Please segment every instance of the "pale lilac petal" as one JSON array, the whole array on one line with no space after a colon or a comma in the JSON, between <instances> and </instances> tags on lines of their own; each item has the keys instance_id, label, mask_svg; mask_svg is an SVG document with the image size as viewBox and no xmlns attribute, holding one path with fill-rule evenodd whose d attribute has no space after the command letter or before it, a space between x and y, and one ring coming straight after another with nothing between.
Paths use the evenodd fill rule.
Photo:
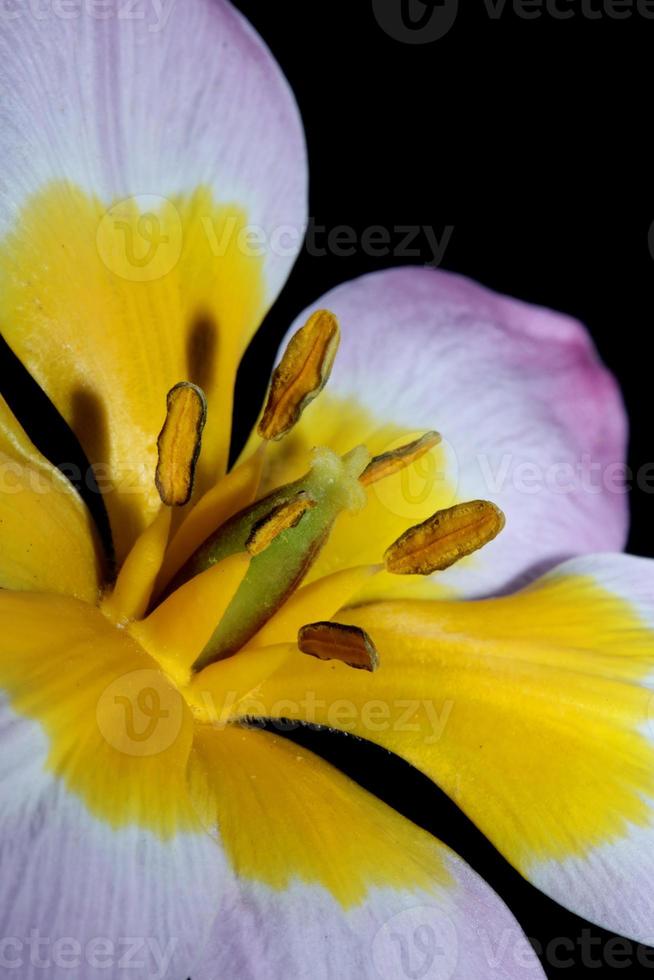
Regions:
<instances>
[{"instance_id":1,"label":"pale lilac petal","mask_svg":"<svg viewBox=\"0 0 654 980\"><path fill-rule=\"evenodd\" d=\"M205 941L227 875L219 848L205 833L181 833L168 840L137 826L115 828L91 815L83 802L47 769L49 744L40 725L15 714L3 699L0 710L0 977L24 980L113 980L124 975L162 980L186 980Z\"/></svg>"},{"instance_id":2,"label":"pale lilac petal","mask_svg":"<svg viewBox=\"0 0 654 980\"><path fill-rule=\"evenodd\" d=\"M407 960L418 975L439 980L521 980L543 975L533 951L515 919L495 893L453 852L379 801L313 754L267 732L215 732L212 747L205 745L217 791L223 793L218 823L227 847L234 855L240 881L224 893L207 947L193 974L193 980L221 980L225 976L244 980L275 980L281 976L301 980L334 980L347 977L396 980L405 974ZM229 737L228 749L221 748L220 740ZM228 759L236 770L226 772Z\"/></svg>"},{"instance_id":3,"label":"pale lilac petal","mask_svg":"<svg viewBox=\"0 0 654 980\"><path fill-rule=\"evenodd\" d=\"M106 206L131 195L174 197L207 185L218 202L245 206L251 224L263 231L267 242L266 257L267 284L271 301L285 280L299 250L306 219L307 168L303 132L294 98L274 58L247 22L227 0L163 0L162 4L108 0L100 4L41 5L36 15L32 6L18 3L3 13L0 43L0 85L4 94L0 114L3 172L0 187L0 237L12 229L21 205L52 182L64 180L99 198Z\"/></svg>"},{"instance_id":4,"label":"pale lilac petal","mask_svg":"<svg viewBox=\"0 0 654 980\"><path fill-rule=\"evenodd\" d=\"M306 411L295 436L309 446L313 439L334 437L340 449L392 423L412 431L436 429L444 436L443 472L433 475L433 487L416 480L423 511L465 499L486 498L498 503L508 518L504 532L483 551L436 577L439 583L461 595L477 596L499 591L576 554L623 548L627 523L627 500L620 481L624 473L626 429L624 408L614 378L601 363L586 330L572 318L499 295L461 276L422 268L399 268L362 277L332 290L310 307L332 309L341 321L342 341L327 388ZM351 555L344 534L320 557L322 573L344 560L373 560L356 539L356 517L348 527ZM377 553L390 542L383 537L385 524L395 533L398 513L407 525L412 522L410 505L380 511ZM285 442L270 452L271 466L289 449ZM352 405L364 409L369 417L358 422ZM386 491L383 482L372 489L383 502ZM292 330L307 316L302 313Z\"/></svg>"},{"instance_id":5,"label":"pale lilac petal","mask_svg":"<svg viewBox=\"0 0 654 980\"><path fill-rule=\"evenodd\" d=\"M617 831L603 840L584 847L582 853L559 860L534 859L523 869L530 880L558 902L589 920L654 947L654 778L644 780L650 786L641 794L647 817L634 820L622 806L626 788L633 792L626 779L626 764L622 770L605 771L604 778L614 788ZM645 640L649 645L650 655L642 658L644 667L641 677L643 711L634 721L637 732L649 743L652 763L654 767L654 561L628 556L598 555L568 563L554 572L553 576L578 575L587 576L634 611L642 620ZM626 642L616 644L615 673L620 673L620 653L627 654L632 647ZM616 730L621 723L616 711Z\"/></svg>"},{"instance_id":6,"label":"pale lilac petal","mask_svg":"<svg viewBox=\"0 0 654 980\"><path fill-rule=\"evenodd\" d=\"M234 381L241 356L288 275L300 247L305 226L307 170L303 131L292 92L271 54L242 16L225 0L165 0L163 4L109 0L100 4L43 5L37 16L28 4L18 4L4 21L0 47L0 149L4 161L0 187L0 320L4 337L74 431L104 493L118 563L158 512L160 500L154 481L158 436L165 418L166 393L181 380L192 380L206 391L209 411L195 480L198 494L210 488L225 471L229 446Z\"/></svg>"},{"instance_id":7,"label":"pale lilac petal","mask_svg":"<svg viewBox=\"0 0 654 980\"><path fill-rule=\"evenodd\" d=\"M155 962L159 957L159 980L187 977L213 919L223 889L229 886L229 870L217 842L209 837L188 795L187 765L193 737L193 722L179 695L155 663L124 630L115 629L96 608L68 597L2 590L0 598L0 939L6 940L0 974L30 980L47 975L48 980L94 980L124 976L120 963L129 937L142 941L139 955L148 962L139 975L156 977ZM29 944L35 934L44 940L39 950ZM7 968L6 961L19 958L20 969ZM104 946L104 967L99 961L98 946Z\"/></svg>"},{"instance_id":8,"label":"pale lilac petal","mask_svg":"<svg viewBox=\"0 0 654 980\"><path fill-rule=\"evenodd\" d=\"M258 885L244 883L224 902L202 959L194 971L193 980L218 980L225 975L245 980L274 980L281 976L293 976L294 980L326 980L353 975L365 980L397 980L408 966L429 980L534 980L544 975L531 946L511 913L484 882L452 854L448 856L449 870L457 880L451 894L435 900L433 894L372 890L362 905L346 912L324 891L297 883L282 894Z\"/></svg>"}]
</instances>

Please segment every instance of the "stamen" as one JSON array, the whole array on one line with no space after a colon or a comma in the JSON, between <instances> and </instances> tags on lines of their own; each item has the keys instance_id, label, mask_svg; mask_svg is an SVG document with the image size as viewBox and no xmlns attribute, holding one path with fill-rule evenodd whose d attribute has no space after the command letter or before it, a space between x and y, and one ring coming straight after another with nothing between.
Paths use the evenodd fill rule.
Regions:
<instances>
[{"instance_id":1,"label":"stamen","mask_svg":"<svg viewBox=\"0 0 654 980\"><path fill-rule=\"evenodd\" d=\"M313 314L304 326L293 335L278 366L274 372L264 412L258 426L258 432L265 440L279 440L296 424L305 408L320 392L328 380L340 340L338 321L333 314L324 309Z\"/></svg>"},{"instance_id":2,"label":"stamen","mask_svg":"<svg viewBox=\"0 0 654 980\"><path fill-rule=\"evenodd\" d=\"M282 532L297 526L307 511L316 506L316 501L306 491L300 491L294 498L275 507L261 520L255 524L246 542L246 550L254 557L264 551L278 536Z\"/></svg>"},{"instance_id":3,"label":"stamen","mask_svg":"<svg viewBox=\"0 0 654 980\"><path fill-rule=\"evenodd\" d=\"M158 439L158 462L155 475L156 486L163 503L169 506L183 506L191 497L196 464L200 453L202 432L206 421L206 400L202 390L189 382L180 382L169 391L167 397L167 415Z\"/></svg>"},{"instance_id":4,"label":"stamen","mask_svg":"<svg viewBox=\"0 0 654 980\"><path fill-rule=\"evenodd\" d=\"M416 461L441 442L442 437L438 432L430 431L417 439L392 451L387 452L373 458L368 466L361 476L360 481L363 486L369 486L403 469Z\"/></svg>"},{"instance_id":5,"label":"stamen","mask_svg":"<svg viewBox=\"0 0 654 980\"><path fill-rule=\"evenodd\" d=\"M464 503L439 511L422 523L407 530L387 550L384 556L387 571L397 574L415 574L426 575L437 570L443 570L479 549L496 537L506 524L503 512L492 503L483 499Z\"/></svg>"},{"instance_id":6,"label":"stamen","mask_svg":"<svg viewBox=\"0 0 654 980\"><path fill-rule=\"evenodd\" d=\"M194 667L195 672L230 655L245 645L282 605L303 579L318 556L340 512L355 510L365 504L365 493L359 482L360 475L369 461L369 455L363 447L357 447L342 458L323 448L315 449L312 469L300 480L280 488L233 517L214 533L183 567L173 584L175 588L192 576L230 555L246 549L246 542L252 541L252 530L268 521L276 509L278 516L304 492L315 505L307 508L299 522L279 531L266 548L252 558L248 573Z\"/></svg>"},{"instance_id":7,"label":"stamen","mask_svg":"<svg viewBox=\"0 0 654 980\"><path fill-rule=\"evenodd\" d=\"M364 630L354 626L328 622L316 622L302 627L298 634L298 646L301 651L320 660L338 660L356 669L375 671L379 664L378 653L371 638Z\"/></svg>"}]
</instances>

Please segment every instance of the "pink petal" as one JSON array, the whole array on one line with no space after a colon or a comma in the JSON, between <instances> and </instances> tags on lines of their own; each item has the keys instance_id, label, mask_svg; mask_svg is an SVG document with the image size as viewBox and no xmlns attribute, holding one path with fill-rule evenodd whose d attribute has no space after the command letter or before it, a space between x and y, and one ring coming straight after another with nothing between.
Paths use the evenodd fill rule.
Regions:
<instances>
[{"instance_id":1,"label":"pink petal","mask_svg":"<svg viewBox=\"0 0 654 980\"><path fill-rule=\"evenodd\" d=\"M414 431L437 429L444 437L445 469L421 506L427 511L461 500L487 498L503 508L508 522L501 535L481 552L436 577L439 583L465 596L478 596L500 591L575 554L623 548L626 533L628 504L619 482L625 457L626 425L622 402L613 376L603 366L584 327L569 317L502 296L459 276L422 268L399 268L365 276L334 289L309 308L331 308L341 320L342 342L327 389L307 410L298 429L307 445L319 435L329 441L330 431L341 447L363 441L389 423ZM322 572L347 559L353 564L376 559L353 543L350 556L345 534L320 558ZM355 407L363 408L370 418L358 424ZM272 448L271 463L289 447ZM376 542L377 561L384 545L388 540ZM347 536L354 543L355 517ZM307 316L298 317L294 330Z\"/></svg>"}]
</instances>

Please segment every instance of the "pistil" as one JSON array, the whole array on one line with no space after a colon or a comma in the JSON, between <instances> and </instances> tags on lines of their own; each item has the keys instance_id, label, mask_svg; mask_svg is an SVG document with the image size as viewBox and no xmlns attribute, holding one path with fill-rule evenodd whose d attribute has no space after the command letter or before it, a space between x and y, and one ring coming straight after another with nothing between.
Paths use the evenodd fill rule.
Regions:
<instances>
[{"instance_id":1,"label":"pistil","mask_svg":"<svg viewBox=\"0 0 654 980\"><path fill-rule=\"evenodd\" d=\"M248 542L256 541L256 530L279 521L280 514L290 514L299 497L302 502L300 519L294 522L283 517L267 547L253 556L247 575L207 645L194 664L196 671L235 652L253 636L277 610L305 576L328 537L334 522L342 511L359 509L365 502L365 494L358 480L370 459L364 447L358 447L342 458L326 448L315 449L312 469L303 478L282 488L238 514L217 531L192 558L183 571L185 580L232 554L247 550ZM313 506L304 506L310 500Z\"/></svg>"}]
</instances>

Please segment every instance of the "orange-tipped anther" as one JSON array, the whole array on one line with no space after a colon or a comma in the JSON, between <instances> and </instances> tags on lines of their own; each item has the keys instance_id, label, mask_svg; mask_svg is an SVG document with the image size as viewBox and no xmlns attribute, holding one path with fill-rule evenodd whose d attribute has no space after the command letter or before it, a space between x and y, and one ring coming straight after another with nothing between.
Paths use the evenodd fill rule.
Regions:
<instances>
[{"instance_id":1,"label":"orange-tipped anther","mask_svg":"<svg viewBox=\"0 0 654 980\"><path fill-rule=\"evenodd\" d=\"M305 491L300 491L290 500L275 507L254 526L246 542L246 549L250 555L255 556L264 551L282 532L297 526L307 511L313 508L316 504L315 500Z\"/></svg>"},{"instance_id":2,"label":"orange-tipped anther","mask_svg":"<svg viewBox=\"0 0 654 980\"><path fill-rule=\"evenodd\" d=\"M201 389L189 382L180 382L169 391L167 397L167 415L158 439L158 462L155 475L156 486L163 503L169 506L181 506L187 503L192 493L195 468L200 451L202 433L206 419L206 399Z\"/></svg>"},{"instance_id":3,"label":"orange-tipped anther","mask_svg":"<svg viewBox=\"0 0 654 980\"><path fill-rule=\"evenodd\" d=\"M437 570L443 570L479 549L496 537L505 525L504 513L492 503L483 499L464 503L439 511L422 523L407 530L387 549L384 558L387 570L396 574L413 574L426 575Z\"/></svg>"},{"instance_id":4,"label":"orange-tipped anther","mask_svg":"<svg viewBox=\"0 0 654 980\"><path fill-rule=\"evenodd\" d=\"M314 623L303 626L298 632L298 646L302 652L322 660L338 660L353 668L373 671L377 669L379 662L377 651L369 635L357 626L345 625L327 621Z\"/></svg>"},{"instance_id":5,"label":"orange-tipped anther","mask_svg":"<svg viewBox=\"0 0 654 980\"><path fill-rule=\"evenodd\" d=\"M306 407L321 391L328 379L338 347L340 336L337 318L327 310L320 310L312 315L304 326L293 335L278 366L274 371L264 411L258 426L258 432L265 440L279 440L294 427Z\"/></svg>"},{"instance_id":6,"label":"orange-tipped anther","mask_svg":"<svg viewBox=\"0 0 654 980\"><path fill-rule=\"evenodd\" d=\"M416 461L441 442L442 437L438 432L430 431L419 438L394 450L381 454L373 458L360 477L360 482L365 486L371 485L405 468Z\"/></svg>"}]
</instances>

